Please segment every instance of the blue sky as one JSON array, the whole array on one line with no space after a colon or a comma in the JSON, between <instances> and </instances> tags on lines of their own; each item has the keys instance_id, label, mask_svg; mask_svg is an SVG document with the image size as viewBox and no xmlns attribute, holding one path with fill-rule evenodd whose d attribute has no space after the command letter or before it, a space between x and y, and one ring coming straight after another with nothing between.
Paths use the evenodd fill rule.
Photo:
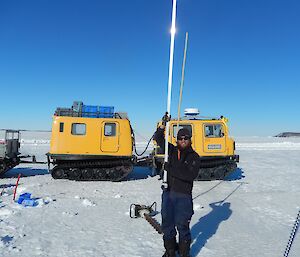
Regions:
<instances>
[{"instance_id":1,"label":"blue sky","mask_svg":"<svg viewBox=\"0 0 300 257\"><path fill-rule=\"evenodd\" d=\"M0 87L1 93L0 128L51 129L52 115L56 107L71 107L73 100L82 100L85 104L98 105L114 105L116 110L128 112L134 129L147 137L154 131L156 121L162 116L166 109L169 51L172 0L124 0L97 1L59 0L13 1L5 0L0 2ZM229 118L231 133L236 136L261 135L273 135L283 131L300 131L299 107L300 63L300 1L293 0L178 0L172 103L172 114L176 116L179 91L185 32L189 32L189 42L182 107L198 107L203 116L218 116L223 115Z\"/></svg>"}]
</instances>

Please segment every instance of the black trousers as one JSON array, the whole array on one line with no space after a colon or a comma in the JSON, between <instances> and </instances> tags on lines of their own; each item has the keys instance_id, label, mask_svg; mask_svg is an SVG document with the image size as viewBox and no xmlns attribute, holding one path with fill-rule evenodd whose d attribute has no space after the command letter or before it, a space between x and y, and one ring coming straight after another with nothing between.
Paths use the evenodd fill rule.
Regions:
<instances>
[{"instance_id":1,"label":"black trousers","mask_svg":"<svg viewBox=\"0 0 300 257\"><path fill-rule=\"evenodd\" d=\"M191 240L191 236L190 229L189 225L193 214L194 214L193 207L192 196L187 194L179 193L172 191L164 191L162 195L162 208L161 212L162 218L162 228L164 235L164 240L169 240L175 237L178 230L179 236L179 241L187 240Z\"/></svg>"}]
</instances>

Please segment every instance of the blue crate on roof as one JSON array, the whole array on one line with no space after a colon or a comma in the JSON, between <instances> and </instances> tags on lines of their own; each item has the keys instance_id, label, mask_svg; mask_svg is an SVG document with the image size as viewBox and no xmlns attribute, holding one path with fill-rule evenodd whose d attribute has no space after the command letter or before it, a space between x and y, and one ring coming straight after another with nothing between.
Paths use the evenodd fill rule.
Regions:
<instances>
[{"instance_id":1,"label":"blue crate on roof","mask_svg":"<svg viewBox=\"0 0 300 257\"><path fill-rule=\"evenodd\" d=\"M112 118L114 114L114 107L112 106L99 106L99 109L100 117L107 118Z\"/></svg>"},{"instance_id":2,"label":"blue crate on roof","mask_svg":"<svg viewBox=\"0 0 300 257\"><path fill-rule=\"evenodd\" d=\"M83 105L82 108L82 117L99 118L113 118L114 114L114 107L112 106L99 106L87 105Z\"/></svg>"},{"instance_id":3,"label":"blue crate on roof","mask_svg":"<svg viewBox=\"0 0 300 257\"><path fill-rule=\"evenodd\" d=\"M83 105L82 108L82 116L84 117L88 117L97 118L98 106L87 105Z\"/></svg>"}]
</instances>

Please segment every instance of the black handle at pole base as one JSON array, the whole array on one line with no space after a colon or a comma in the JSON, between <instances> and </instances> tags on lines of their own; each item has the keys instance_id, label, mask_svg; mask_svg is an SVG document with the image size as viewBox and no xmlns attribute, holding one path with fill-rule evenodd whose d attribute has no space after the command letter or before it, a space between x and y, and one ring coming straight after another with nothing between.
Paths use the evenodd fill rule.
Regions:
<instances>
[{"instance_id":1,"label":"black handle at pole base","mask_svg":"<svg viewBox=\"0 0 300 257\"><path fill-rule=\"evenodd\" d=\"M163 191L167 191L168 189L168 185L165 181L161 186L161 188Z\"/></svg>"}]
</instances>

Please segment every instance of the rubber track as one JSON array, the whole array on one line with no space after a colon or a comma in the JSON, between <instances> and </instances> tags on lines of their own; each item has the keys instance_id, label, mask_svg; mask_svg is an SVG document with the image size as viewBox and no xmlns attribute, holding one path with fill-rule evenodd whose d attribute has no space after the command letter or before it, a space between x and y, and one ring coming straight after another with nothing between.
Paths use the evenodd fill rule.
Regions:
<instances>
[{"instance_id":1,"label":"rubber track","mask_svg":"<svg viewBox=\"0 0 300 257\"><path fill-rule=\"evenodd\" d=\"M222 180L231 173L237 168L237 164L234 161L228 160L226 162L222 161L224 162L220 165L212 167L207 167L206 169L204 165L201 165L201 167L199 171L198 176L196 179L196 180L201 181L203 181Z\"/></svg>"},{"instance_id":2,"label":"rubber track","mask_svg":"<svg viewBox=\"0 0 300 257\"><path fill-rule=\"evenodd\" d=\"M83 161L67 163L59 164L52 169L52 176L56 179L67 179L81 181L119 181L126 177L133 169L133 165L131 161L127 160L111 160L109 161ZM53 176L53 170L54 172L58 169L63 169L64 173L63 177L59 178ZM79 169L81 174L75 178L70 177L69 174L71 174L73 169ZM89 170L93 175L89 178L83 178L83 172Z\"/></svg>"},{"instance_id":3,"label":"rubber track","mask_svg":"<svg viewBox=\"0 0 300 257\"><path fill-rule=\"evenodd\" d=\"M234 162L235 161L233 161L229 159L216 159L212 160L209 159L205 160L201 160L200 167L201 168L212 168L217 166L226 165L226 164Z\"/></svg>"}]
</instances>

